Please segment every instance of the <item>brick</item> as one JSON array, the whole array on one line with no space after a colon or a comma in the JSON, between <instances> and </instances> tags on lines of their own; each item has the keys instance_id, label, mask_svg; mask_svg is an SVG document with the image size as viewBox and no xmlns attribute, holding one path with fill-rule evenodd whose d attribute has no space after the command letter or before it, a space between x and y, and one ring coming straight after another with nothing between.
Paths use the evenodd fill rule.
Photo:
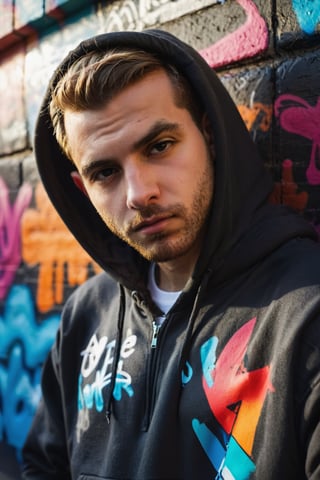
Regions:
<instances>
[{"instance_id":1,"label":"brick","mask_svg":"<svg viewBox=\"0 0 320 480\"><path fill-rule=\"evenodd\" d=\"M242 7L238 1L218 3L181 17L177 15L176 19L159 24L162 28L174 34L191 45L198 50L203 52L211 65L215 67L220 67L240 62L270 54L272 49L271 24L271 2L260 0L256 2L242 1ZM137 26L141 28L146 26L143 19L136 20L128 24L128 16L124 9L121 17L119 8L118 11L114 10L116 18L111 26L116 29L124 27L128 28ZM112 4L109 8L109 16L114 8ZM176 6L179 13L179 1Z\"/></svg>"},{"instance_id":2,"label":"brick","mask_svg":"<svg viewBox=\"0 0 320 480\"><path fill-rule=\"evenodd\" d=\"M98 3L97 0L45 0L45 11L47 14L51 14L57 9L58 9L68 15L72 14L80 10L85 8L89 8L94 5Z\"/></svg>"},{"instance_id":3,"label":"brick","mask_svg":"<svg viewBox=\"0 0 320 480\"><path fill-rule=\"evenodd\" d=\"M38 171L33 153L29 153L25 152L21 158L21 171L22 179L23 183L28 183L34 187L40 182L39 172Z\"/></svg>"},{"instance_id":4,"label":"brick","mask_svg":"<svg viewBox=\"0 0 320 480\"><path fill-rule=\"evenodd\" d=\"M0 177L5 183L7 187L10 192L11 199L15 198L16 195L21 185L21 177L20 173L21 169L21 155L13 156L7 157L2 158L0 164Z\"/></svg>"},{"instance_id":5,"label":"brick","mask_svg":"<svg viewBox=\"0 0 320 480\"><path fill-rule=\"evenodd\" d=\"M43 4L43 0L15 0L14 19L14 28L19 29L24 26L29 24L34 21L40 19L44 14Z\"/></svg>"},{"instance_id":6,"label":"brick","mask_svg":"<svg viewBox=\"0 0 320 480\"><path fill-rule=\"evenodd\" d=\"M93 9L88 10L85 15L79 16L68 22L68 27L64 29L59 29L29 44L25 65L25 74L26 78L25 89L25 98L29 131L29 138L33 139L35 123L44 94L51 76L58 65L69 51L74 48L80 41L97 33L98 25L97 18Z\"/></svg>"},{"instance_id":7,"label":"brick","mask_svg":"<svg viewBox=\"0 0 320 480\"><path fill-rule=\"evenodd\" d=\"M273 68L268 65L264 66L233 70L220 75L221 79L237 106L251 136L255 142L266 165L273 170L274 177L276 176L275 165L272 164L272 127L273 103Z\"/></svg>"},{"instance_id":8,"label":"brick","mask_svg":"<svg viewBox=\"0 0 320 480\"><path fill-rule=\"evenodd\" d=\"M315 224L320 225L320 147L319 136L320 110L320 58L319 51L283 61L276 70L276 89L275 114L279 135L276 143L277 147L276 155L283 168L291 168L292 181L297 185L299 192L306 192L308 198L306 204L303 208L307 217Z\"/></svg>"},{"instance_id":9,"label":"brick","mask_svg":"<svg viewBox=\"0 0 320 480\"><path fill-rule=\"evenodd\" d=\"M294 48L299 48L305 46L309 47L313 45L319 45L320 31L320 11L319 4L313 0L306 0L298 2L292 2L292 0L281 0L281 2L276 2L276 17L277 21L276 44L278 50L291 50Z\"/></svg>"},{"instance_id":10,"label":"brick","mask_svg":"<svg viewBox=\"0 0 320 480\"><path fill-rule=\"evenodd\" d=\"M6 2L0 2L0 16L1 20L0 25L0 38L5 36L11 33L13 29L13 3L12 1L8 1Z\"/></svg>"},{"instance_id":11,"label":"brick","mask_svg":"<svg viewBox=\"0 0 320 480\"><path fill-rule=\"evenodd\" d=\"M10 54L0 59L0 102L1 106L0 115L0 154L5 154L21 150L27 146L27 131L25 114L23 81L24 63L24 50L20 47L11 51Z\"/></svg>"}]
</instances>

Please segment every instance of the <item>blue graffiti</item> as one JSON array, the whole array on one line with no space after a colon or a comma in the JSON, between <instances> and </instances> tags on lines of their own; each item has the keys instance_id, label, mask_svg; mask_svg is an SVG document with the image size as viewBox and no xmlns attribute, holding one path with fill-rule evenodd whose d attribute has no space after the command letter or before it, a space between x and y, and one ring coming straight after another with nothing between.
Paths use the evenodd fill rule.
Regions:
<instances>
[{"instance_id":1,"label":"blue graffiti","mask_svg":"<svg viewBox=\"0 0 320 480\"><path fill-rule=\"evenodd\" d=\"M200 423L196 418L192 422L192 426L195 433L203 448L215 469L218 473L214 480L238 479L236 480L248 480L253 472L255 471L255 464L232 436L227 436L223 429L220 429L219 433L219 437L212 433L204 423Z\"/></svg>"},{"instance_id":2,"label":"blue graffiti","mask_svg":"<svg viewBox=\"0 0 320 480\"><path fill-rule=\"evenodd\" d=\"M24 347L25 363L27 367L34 368L38 365L43 362L52 343L59 321L59 315L53 315L45 320L42 324L37 324L31 293L27 287L20 285L14 285L11 289L6 300L3 316L0 316L0 359L6 358L11 347L16 343L22 343Z\"/></svg>"},{"instance_id":3,"label":"blue graffiti","mask_svg":"<svg viewBox=\"0 0 320 480\"><path fill-rule=\"evenodd\" d=\"M185 365L184 369L181 374L181 379L183 388L187 383L189 383L192 378L193 374L193 369L189 362L187 361Z\"/></svg>"},{"instance_id":4,"label":"blue graffiti","mask_svg":"<svg viewBox=\"0 0 320 480\"><path fill-rule=\"evenodd\" d=\"M18 453L23 445L27 431L31 423L36 408L40 398L40 366L36 370L32 380L23 369L23 348L19 345L15 345L11 351L6 375L3 375L3 381L1 387L1 391L3 395L3 409L2 428L6 435L6 442L16 448Z\"/></svg>"},{"instance_id":5,"label":"blue graffiti","mask_svg":"<svg viewBox=\"0 0 320 480\"><path fill-rule=\"evenodd\" d=\"M212 388L214 381L213 383L212 372L215 368L216 358L216 351L218 343L218 337L212 337L207 340L202 346L200 351L203 373L204 378L208 386Z\"/></svg>"},{"instance_id":6,"label":"blue graffiti","mask_svg":"<svg viewBox=\"0 0 320 480\"><path fill-rule=\"evenodd\" d=\"M102 378L98 370L96 373L96 378L93 384L82 385L83 381L82 375L79 376L78 385L78 406L79 410L85 408L91 409L95 406L96 410L100 412L105 408L103 393L104 388L111 383L111 372ZM113 397L119 402L122 398L122 391L124 390L130 398L134 395L134 392L131 383L131 376L126 372L122 371L118 371L116 377L115 385L113 391Z\"/></svg>"},{"instance_id":7,"label":"blue graffiti","mask_svg":"<svg viewBox=\"0 0 320 480\"><path fill-rule=\"evenodd\" d=\"M293 0L292 3L293 9L297 17L300 26L303 31L308 34L312 34L314 33L318 23L320 22L320 0Z\"/></svg>"},{"instance_id":8,"label":"blue graffiti","mask_svg":"<svg viewBox=\"0 0 320 480\"><path fill-rule=\"evenodd\" d=\"M40 324L37 324L32 296L27 286L15 285L11 289L8 295L0 321L0 395L2 406L0 413L0 439L4 439L9 444L16 448L18 457L34 415L40 396L40 380L41 368L54 339L60 319L59 315L52 315Z\"/></svg>"}]
</instances>

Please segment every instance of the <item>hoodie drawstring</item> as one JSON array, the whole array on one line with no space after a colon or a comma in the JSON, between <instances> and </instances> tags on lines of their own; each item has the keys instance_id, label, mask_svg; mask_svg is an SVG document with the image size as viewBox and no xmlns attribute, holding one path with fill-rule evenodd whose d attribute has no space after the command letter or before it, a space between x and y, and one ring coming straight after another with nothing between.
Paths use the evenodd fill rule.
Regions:
<instances>
[{"instance_id":1,"label":"hoodie drawstring","mask_svg":"<svg viewBox=\"0 0 320 480\"><path fill-rule=\"evenodd\" d=\"M201 282L198 287L195 298L193 304L192 310L190 314L188 322L185 336L180 356L179 367L179 375L181 375L185 368L185 366L191 346L192 337L194 325L197 317L200 306L201 296L202 292L206 291L206 287L209 279L211 275L211 270L207 270Z\"/></svg>"},{"instance_id":2,"label":"hoodie drawstring","mask_svg":"<svg viewBox=\"0 0 320 480\"><path fill-rule=\"evenodd\" d=\"M112 414L113 394L116 383L117 375L117 368L121 350L121 345L123 330L125 311L125 288L120 284L120 293L116 341L114 357L112 364L111 381L107 400L106 417L109 425L110 423ZM180 375L184 369L189 352L191 347L191 343L194 325L197 317L201 302L201 296L203 291L206 291L206 286L211 274L211 270L208 270L199 285L197 291L193 304L192 310L189 317L184 341L180 356L179 369Z\"/></svg>"},{"instance_id":3,"label":"hoodie drawstring","mask_svg":"<svg viewBox=\"0 0 320 480\"><path fill-rule=\"evenodd\" d=\"M121 349L121 345L123 330L125 311L125 292L124 288L120 283L120 293L119 306L117 328L117 335L116 340L115 351L113 360L112 364L111 379L108 397L107 400L106 416L108 424L110 424L112 412L113 394L116 383L118 362L119 360Z\"/></svg>"}]
</instances>

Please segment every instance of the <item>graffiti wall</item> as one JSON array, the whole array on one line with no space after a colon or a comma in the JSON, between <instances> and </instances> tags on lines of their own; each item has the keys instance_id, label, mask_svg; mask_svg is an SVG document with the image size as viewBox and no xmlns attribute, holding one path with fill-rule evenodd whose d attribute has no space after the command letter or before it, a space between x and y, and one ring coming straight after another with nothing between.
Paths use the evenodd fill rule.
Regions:
<instances>
[{"instance_id":1,"label":"graffiti wall","mask_svg":"<svg viewBox=\"0 0 320 480\"><path fill-rule=\"evenodd\" d=\"M73 289L99 270L70 234L52 207L40 182L32 153L33 133L37 114L48 80L57 64L82 39L104 31L131 30L158 27L173 33L194 46L218 73L234 100L275 181L271 201L288 205L306 217L320 233L320 1L310 0L130 0L109 1L54 0L1 0L0 8L0 238L0 479L19 479L19 464L22 446L41 395L40 380L42 366L55 336L64 302Z\"/></svg>"}]
</instances>

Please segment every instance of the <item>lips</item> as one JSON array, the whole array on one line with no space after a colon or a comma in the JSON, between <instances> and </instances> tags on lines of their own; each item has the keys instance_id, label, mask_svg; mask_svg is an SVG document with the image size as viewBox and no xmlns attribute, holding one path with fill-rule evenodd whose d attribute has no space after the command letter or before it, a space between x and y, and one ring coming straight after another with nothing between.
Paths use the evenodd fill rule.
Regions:
<instances>
[{"instance_id":1,"label":"lips","mask_svg":"<svg viewBox=\"0 0 320 480\"><path fill-rule=\"evenodd\" d=\"M153 216L140 222L132 228L133 233L134 232L140 232L152 234L150 233L156 233L162 230L169 219L173 217L172 216L167 214L165 215L161 215Z\"/></svg>"}]
</instances>

